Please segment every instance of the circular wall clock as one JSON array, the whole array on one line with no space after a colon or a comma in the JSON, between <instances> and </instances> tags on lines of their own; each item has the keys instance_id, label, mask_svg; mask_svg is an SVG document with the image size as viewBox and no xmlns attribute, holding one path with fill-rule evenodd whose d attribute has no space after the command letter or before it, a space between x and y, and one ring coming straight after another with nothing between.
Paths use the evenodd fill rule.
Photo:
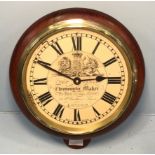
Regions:
<instances>
[{"instance_id":1,"label":"circular wall clock","mask_svg":"<svg viewBox=\"0 0 155 155\"><path fill-rule=\"evenodd\" d=\"M144 83L144 63L141 51L136 41L132 35L122 24L112 17L106 14L93 10L81 8L69 8L51 13L43 17L30 26L21 37L16 46L13 53L10 66L10 78L12 91L18 105L22 111L34 124L48 132L56 134L63 137L65 143L73 148L81 148L87 145L93 136L104 133L111 130L125 120L135 107L142 92Z\"/></svg>"}]
</instances>

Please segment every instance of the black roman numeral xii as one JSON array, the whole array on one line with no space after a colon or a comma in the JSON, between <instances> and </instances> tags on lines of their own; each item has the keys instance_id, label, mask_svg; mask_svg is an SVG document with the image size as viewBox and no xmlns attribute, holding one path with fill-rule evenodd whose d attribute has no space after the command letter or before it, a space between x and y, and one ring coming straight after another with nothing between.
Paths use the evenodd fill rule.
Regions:
<instances>
[{"instance_id":1,"label":"black roman numeral xii","mask_svg":"<svg viewBox=\"0 0 155 155\"><path fill-rule=\"evenodd\" d=\"M82 49L82 37L80 36L74 36L73 38L72 36L72 41L74 50L77 51L81 51Z\"/></svg>"}]
</instances>

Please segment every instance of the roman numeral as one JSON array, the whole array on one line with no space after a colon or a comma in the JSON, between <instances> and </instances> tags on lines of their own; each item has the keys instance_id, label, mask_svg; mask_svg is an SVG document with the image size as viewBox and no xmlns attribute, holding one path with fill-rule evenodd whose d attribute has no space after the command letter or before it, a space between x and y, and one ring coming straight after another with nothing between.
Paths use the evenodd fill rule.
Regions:
<instances>
[{"instance_id":1,"label":"roman numeral","mask_svg":"<svg viewBox=\"0 0 155 155\"><path fill-rule=\"evenodd\" d=\"M82 47L82 37L80 36L74 36L76 37L72 37L72 41L74 50L77 51L81 51Z\"/></svg>"},{"instance_id":2,"label":"roman numeral","mask_svg":"<svg viewBox=\"0 0 155 155\"><path fill-rule=\"evenodd\" d=\"M47 78L40 78L42 79L38 79L33 81L34 85L46 85L47 83Z\"/></svg>"},{"instance_id":3,"label":"roman numeral","mask_svg":"<svg viewBox=\"0 0 155 155\"><path fill-rule=\"evenodd\" d=\"M98 117L100 114L94 107L93 107L92 106L93 110Z\"/></svg>"},{"instance_id":4,"label":"roman numeral","mask_svg":"<svg viewBox=\"0 0 155 155\"><path fill-rule=\"evenodd\" d=\"M74 109L74 121L81 121L80 114L78 109Z\"/></svg>"},{"instance_id":5,"label":"roman numeral","mask_svg":"<svg viewBox=\"0 0 155 155\"><path fill-rule=\"evenodd\" d=\"M105 67L106 67L111 64L117 61L115 57L112 58L107 61L103 63Z\"/></svg>"},{"instance_id":6,"label":"roman numeral","mask_svg":"<svg viewBox=\"0 0 155 155\"><path fill-rule=\"evenodd\" d=\"M40 60L38 60L37 63L44 67L48 69L50 65L51 66L52 65L48 63Z\"/></svg>"},{"instance_id":7,"label":"roman numeral","mask_svg":"<svg viewBox=\"0 0 155 155\"><path fill-rule=\"evenodd\" d=\"M100 44L100 42L98 42L95 47L92 53L92 54L96 54L95 53L97 49Z\"/></svg>"},{"instance_id":8,"label":"roman numeral","mask_svg":"<svg viewBox=\"0 0 155 155\"><path fill-rule=\"evenodd\" d=\"M52 44L51 47L60 55L64 54L63 53L63 51L58 43L59 42L55 42L55 44Z\"/></svg>"},{"instance_id":9,"label":"roman numeral","mask_svg":"<svg viewBox=\"0 0 155 155\"><path fill-rule=\"evenodd\" d=\"M53 113L54 115L61 118L64 111L64 109L63 105L59 104L58 105Z\"/></svg>"},{"instance_id":10,"label":"roman numeral","mask_svg":"<svg viewBox=\"0 0 155 155\"><path fill-rule=\"evenodd\" d=\"M108 84L121 84L121 77L108 77Z\"/></svg>"},{"instance_id":11,"label":"roman numeral","mask_svg":"<svg viewBox=\"0 0 155 155\"><path fill-rule=\"evenodd\" d=\"M116 97L111 94L107 92L105 92L101 99L109 103L109 104L113 104L113 103L116 99Z\"/></svg>"},{"instance_id":12,"label":"roman numeral","mask_svg":"<svg viewBox=\"0 0 155 155\"><path fill-rule=\"evenodd\" d=\"M39 100L43 105L44 106L50 102L52 99L53 101L53 98L51 94L49 93L51 92L47 92L43 94L38 97Z\"/></svg>"}]
</instances>

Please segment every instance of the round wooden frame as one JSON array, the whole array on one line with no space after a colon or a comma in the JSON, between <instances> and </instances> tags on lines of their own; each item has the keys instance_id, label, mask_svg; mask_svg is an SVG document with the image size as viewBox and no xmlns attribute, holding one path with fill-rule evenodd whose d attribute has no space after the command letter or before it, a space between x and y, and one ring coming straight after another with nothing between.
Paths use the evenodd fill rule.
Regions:
<instances>
[{"instance_id":1,"label":"round wooden frame","mask_svg":"<svg viewBox=\"0 0 155 155\"><path fill-rule=\"evenodd\" d=\"M104 13L97 11L89 9L81 8L70 8L68 9L60 10L49 14L43 17L30 26L21 37L17 44L15 48L11 59L10 68L10 81L13 94L17 103L21 110L25 115L31 122L47 132L54 133L66 139L72 138L73 139L87 139L92 137L93 136L109 131L117 126L126 119L136 106L142 92L144 84L145 73L144 62L142 54L140 49L135 39L132 35L122 24L112 17ZM22 96L20 94L19 85L18 87L17 70L23 51L31 40L41 31L48 26L60 21L65 20L74 19L72 18L77 18L86 20L93 21L107 27L111 30L115 32L126 44L131 51L135 60L137 69L137 82L135 86L135 92L137 93L134 93L131 99L128 107L119 119L109 126L98 132L89 134L81 135L69 135L60 133L52 130L42 125L29 111L24 103Z\"/></svg>"}]
</instances>

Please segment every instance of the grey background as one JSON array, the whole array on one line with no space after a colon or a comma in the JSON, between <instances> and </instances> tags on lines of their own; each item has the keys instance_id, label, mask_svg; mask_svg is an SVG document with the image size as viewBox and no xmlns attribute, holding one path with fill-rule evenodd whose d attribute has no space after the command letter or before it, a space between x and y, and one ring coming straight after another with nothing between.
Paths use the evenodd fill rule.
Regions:
<instances>
[{"instance_id":1,"label":"grey background","mask_svg":"<svg viewBox=\"0 0 155 155\"><path fill-rule=\"evenodd\" d=\"M0 2L0 153L155 153L155 101L154 103L155 89L154 75L155 69L155 2L77 2L72 2ZM87 148L80 150L73 150L66 147L61 139L53 135L50 135L39 129L33 125L25 118L16 105L11 93L10 89L8 76L10 59L14 47L19 38L28 26L29 26L40 17L56 10L70 7L86 7L102 11L112 16L123 23L132 33L134 35L140 46L145 60L146 72L146 78L145 89L137 107L129 118L121 125L112 131L104 135L94 138L93 140Z\"/></svg>"}]
</instances>

